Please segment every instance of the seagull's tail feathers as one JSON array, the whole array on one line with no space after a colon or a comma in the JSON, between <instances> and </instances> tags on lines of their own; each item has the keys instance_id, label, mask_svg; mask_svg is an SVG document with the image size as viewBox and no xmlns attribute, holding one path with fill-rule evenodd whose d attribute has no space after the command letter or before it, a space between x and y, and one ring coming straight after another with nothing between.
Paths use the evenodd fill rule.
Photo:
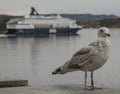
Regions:
<instances>
[{"instance_id":1,"label":"seagull's tail feathers","mask_svg":"<svg viewBox=\"0 0 120 94\"><path fill-rule=\"evenodd\" d=\"M65 64L59 67L54 71L52 73L53 75L58 74L64 74L70 72L75 71L75 69L72 69L68 67L68 66L71 61L69 59Z\"/></svg>"},{"instance_id":2,"label":"seagull's tail feathers","mask_svg":"<svg viewBox=\"0 0 120 94\"><path fill-rule=\"evenodd\" d=\"M61 72L61 67L59 67L54 71L52 73L53 75L58 74L62 73Z\"/></svg>"}]
</instances>

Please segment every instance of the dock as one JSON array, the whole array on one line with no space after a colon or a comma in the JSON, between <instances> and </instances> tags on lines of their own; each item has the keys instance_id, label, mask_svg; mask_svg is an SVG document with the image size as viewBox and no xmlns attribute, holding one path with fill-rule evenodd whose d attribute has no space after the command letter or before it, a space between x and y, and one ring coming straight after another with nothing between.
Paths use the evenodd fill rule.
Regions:
<instances>
[{"instance_id":1,"label":"dock","mask_svg":"<svg viewBox=\"0 0 120 94\"><path fill-rule=\"evenodd\" d=\"M11 87L15 87L24 86L28 86L28 80L22 80L16 79L4 78L0 78L0 88Z\"/></svg>"}]
</instances>

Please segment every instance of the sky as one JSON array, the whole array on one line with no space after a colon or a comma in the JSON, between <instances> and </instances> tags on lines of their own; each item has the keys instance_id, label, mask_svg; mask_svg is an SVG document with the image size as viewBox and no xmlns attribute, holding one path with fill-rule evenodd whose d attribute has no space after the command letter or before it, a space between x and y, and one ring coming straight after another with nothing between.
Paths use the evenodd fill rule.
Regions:
<instances>
[{"instance_id":1,"label":"sky","mask_svg":"<svg viewBox=\"0 0 120 94\"><path fill-rule=\"evenodd\" d=\"M108 14L106 15L113 14L119 16L120 16L120 0L0 0L0 14L4 14L21 15L29 15L30 11L30 7L32 6L35 7L38 12L42 14L47 13L59 13L57 14L64 13L70 13L85 14L87 13L99 15L97 14Z\"/></svg>"}]
</instances>

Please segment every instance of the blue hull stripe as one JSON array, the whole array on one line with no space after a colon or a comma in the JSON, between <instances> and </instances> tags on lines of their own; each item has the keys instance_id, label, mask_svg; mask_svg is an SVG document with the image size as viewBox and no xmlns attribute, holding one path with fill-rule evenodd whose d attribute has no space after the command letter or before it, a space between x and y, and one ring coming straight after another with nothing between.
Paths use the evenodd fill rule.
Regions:
<instances>
[{"instance_id":1,"label":"blue hull stripe","mask_svg":"<svg viewBox=\"0 0 120 94\"><path fill-rule=\"evenodd\" d=\"M25 35L29 34L33 35L31 34L35 35L48 34L53 34L49 32L49 28L42 28L40 29L10 29L6 30L9 31L5 34L13 34L20 35L24 34ZM81 28L57 28L55 34L74 34Z\"/></svg>"}]
</instances>

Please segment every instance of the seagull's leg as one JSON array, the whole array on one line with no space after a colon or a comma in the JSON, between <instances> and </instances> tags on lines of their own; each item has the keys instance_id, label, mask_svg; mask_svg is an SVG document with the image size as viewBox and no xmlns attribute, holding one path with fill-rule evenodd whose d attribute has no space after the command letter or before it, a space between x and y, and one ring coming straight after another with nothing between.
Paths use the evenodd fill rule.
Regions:
<instances>
[{"instance_id":1,"label":"seagull's leg","mask_svg":"<svg viewBox=\"0 0 120 94\"><path fill-rule=\"evenodd\" d=\"M94 88L94 84L93 75L93 70L91 73L91 87Z\"/></svg>"},{"instance_id":2,"label":"seagull's leg","mask_svg":"<svg viewBox=\"0 0 120 94\"><path fill-rule=\"evenodd\" d=\"M91 85L90 87L88 86L87 85L87 71L85 71L85 78L84 89L87 90L91 90Z\"/></svg>"},{"instance_id":3,"label":"seagull's leg","mask_svg":"<svg viewBox=\"0 0 120 94\"><path fill-rule=\"evenodd\" d=\"M87 86L86 84L87 76L87 72L85 72L85 90L93 90L94 88L93 76L93 72L91 72L91 86Z\"/></svg>"},{"instance_id":4,"label":"seagull's leg","mask_svg":"<svg viewBox=\"0 0 120 94\"><path fill-rule=\"evenodd\" d=\"M93 70L91 73L91 90L96 89L101 89L103 88L94 87L94 83L93 76Z\"/></svg>"},{"instance_id":5,"label":"seagull's leg","mask_svg":"<svg viewBox=\"0 0 120 94\"><path fill-rule=\"evenodd\" d=\"M87 86L87 71L85 71L85 84L84 84L86 88Z\"/></svg>"}]
</instances>

